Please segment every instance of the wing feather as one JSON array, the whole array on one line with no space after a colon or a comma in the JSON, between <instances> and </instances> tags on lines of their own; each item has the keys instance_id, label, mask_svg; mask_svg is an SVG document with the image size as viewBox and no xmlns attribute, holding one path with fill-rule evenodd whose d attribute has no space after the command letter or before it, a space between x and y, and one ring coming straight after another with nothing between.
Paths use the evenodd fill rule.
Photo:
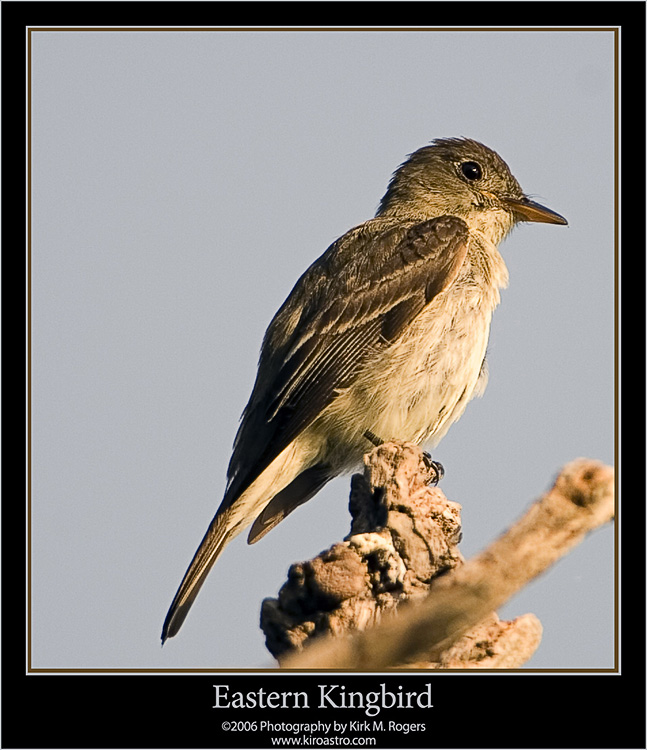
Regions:
<instances>
[{"instance_id":1,"label":"wing feather","mask_svg":"<svg viewBox=\"0 0 647 750\"><path fill-rule=\"evenodd\" d=\"M400 224L384 229L375 229L375 219L341 237L301 278L271 324L264 340L255 387L242 418L228 472L229 484L220 509L228 507L254 480L332 401L374 353L393 342L435 296L447 288L456 278L467 253L468 229L464 222L456 217L445 216L413 224Z\"/></svg>"}]
</instances>

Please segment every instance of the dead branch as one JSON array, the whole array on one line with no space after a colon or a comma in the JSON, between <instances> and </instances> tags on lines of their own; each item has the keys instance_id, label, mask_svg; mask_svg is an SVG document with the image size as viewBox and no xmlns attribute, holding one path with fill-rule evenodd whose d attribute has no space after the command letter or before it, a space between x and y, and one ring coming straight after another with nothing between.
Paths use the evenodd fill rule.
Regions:
<instances>
[{"instance_id":1,"label":"dead branch","mask_svg":"<svg viewBox=\"0 0 647 750\"><path fill-rule=\"evenodd\" d=\"M510 622L500 622L494 610L578 543L592 530L613 518L614 469L587 459L578 459L564 467L551 490L528 509L525 515L482 553L464 563L457 546L460 539L460 506L447 500L438 488L429 487L430 470L421 449L410 443L386 443L365 456L365 474L352 477L350 507L353 520L350 535L313 560L292 566L277 599L264 600L261 621L269 649L285 669L350 669L368 671L392 668L517 668L531 656L541 640L541 626L535 615L525 615Z\"/></svg>"}]
</instances>

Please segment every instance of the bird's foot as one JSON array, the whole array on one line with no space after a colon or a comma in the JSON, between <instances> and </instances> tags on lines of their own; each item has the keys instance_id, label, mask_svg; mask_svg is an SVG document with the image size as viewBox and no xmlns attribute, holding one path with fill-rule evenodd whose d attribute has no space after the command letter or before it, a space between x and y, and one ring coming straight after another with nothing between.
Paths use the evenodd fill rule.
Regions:
<instances>
[{"instance_id":1,"label":"bird's foot","mask_svg":"<svg viewBox=\"0 0 647 750\"><path fill-rule=\"evenodd\" d=\"M443 465L439 462L432 460L431 454L425 451L423 453L423 459L426 466L430 473L430 478L427 483L431 485L436 486L443 477L445 473Z\"/></svg>"},{"instance_id":2,"label":"bird's foot","mask_svg":"<svg viewBox=\"0 0 647 750\"><path fill-rule=\"evenodd\" d=\"M385 442L371 431L367 429L363 434L364 437L371 442L374 446L378 447Z\"/></svg>"},{"instance_id":3,"label":"bird's foot","mask_svg":"<svg viewBox=\"0 0 647 750\"><path fill-rule=\"evenodd\" d=\"M423 451L423 460L427 469L430 473L430 477L427 483L428 484L436 486L444 476L445 473L443 465L439 462L433 460L431 455L429 452ZM362 435L375 446L378 447L385 442L371 431L367 429Z\"/></svg>"}]
</instances>

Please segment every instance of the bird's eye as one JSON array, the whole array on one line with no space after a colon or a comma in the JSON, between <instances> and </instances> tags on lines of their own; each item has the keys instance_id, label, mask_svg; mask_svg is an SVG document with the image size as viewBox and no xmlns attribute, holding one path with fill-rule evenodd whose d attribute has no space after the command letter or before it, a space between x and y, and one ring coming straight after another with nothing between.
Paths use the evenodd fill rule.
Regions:
<instances>
[{"instance_id":1,"label":"bird's eye","mask_svg":"<svg viewBox=\"0 0 647 750\"><path fill-rule=\"evenodd\" d=\"M462 173L468 180L472 181L479 180L482 176L482 171L481 167L477 162L471 161L461 163L460 168Z\"/></svg>"}]
</instances>

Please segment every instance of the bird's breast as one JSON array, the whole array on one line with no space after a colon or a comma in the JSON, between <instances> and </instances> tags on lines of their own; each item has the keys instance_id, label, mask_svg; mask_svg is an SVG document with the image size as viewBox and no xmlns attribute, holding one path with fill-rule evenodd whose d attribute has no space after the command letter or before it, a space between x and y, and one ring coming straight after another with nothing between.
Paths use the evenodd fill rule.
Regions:
<instances>
[{"instance_id":1,"label":"bird's breast","mask_svg":"<svg viewBox=\"0 0 647 750\"><path fill-rule=\"evenodd\" d=\"M473 274L466 273L444 292L440 294L423 310L398 339L368 359L361 368L352 383L339 394L324 415L325 427L332 440L340 446L340 455L352 455L354 464L370 447L363 435L367 429L384 440L394 439L436 444L455 420L461 415L468 401L484 386L482 369L488 341L492 313L499 300L498 286L475 282Z\"/></svg>"}]
</instances>

